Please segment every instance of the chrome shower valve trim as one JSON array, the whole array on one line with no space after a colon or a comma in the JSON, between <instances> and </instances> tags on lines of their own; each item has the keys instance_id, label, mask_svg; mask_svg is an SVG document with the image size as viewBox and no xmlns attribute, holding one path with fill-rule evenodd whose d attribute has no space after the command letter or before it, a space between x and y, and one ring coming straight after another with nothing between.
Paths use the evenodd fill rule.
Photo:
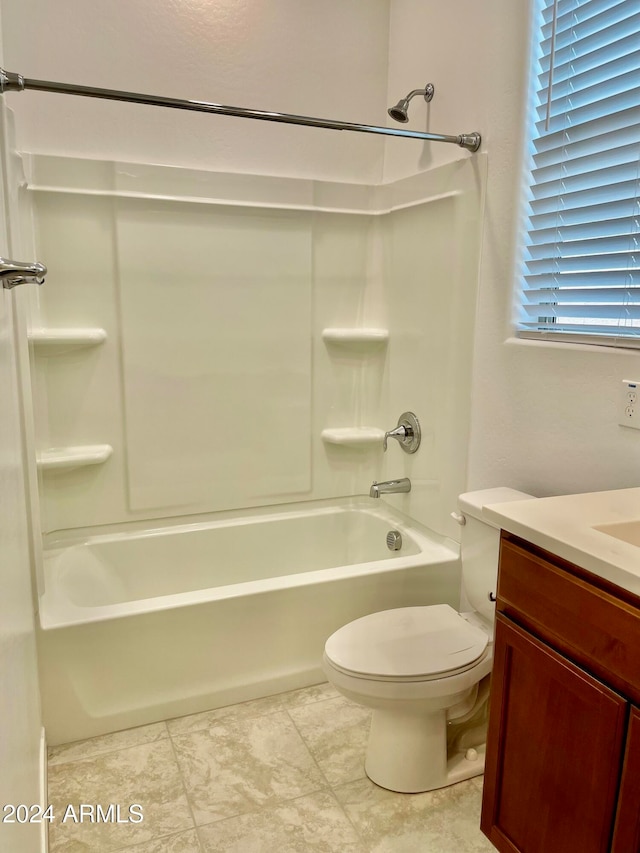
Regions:
<instances>
[{"instance_id":1,"label":"chrome shower valve trim","mask_svg":"<svg viewBox=\"0 0 640 853\"><path fill-rule=\"evenodd\" d=\"M402 448L406 453L413 454L418 450L421 440L421 431L419 422L415 414L411 412L405 412L399 418L396 428L386 432L383 441L383 450L386 452L388 445L388 438L393 438L397 440Z\"/></svg>"}]
</instances>

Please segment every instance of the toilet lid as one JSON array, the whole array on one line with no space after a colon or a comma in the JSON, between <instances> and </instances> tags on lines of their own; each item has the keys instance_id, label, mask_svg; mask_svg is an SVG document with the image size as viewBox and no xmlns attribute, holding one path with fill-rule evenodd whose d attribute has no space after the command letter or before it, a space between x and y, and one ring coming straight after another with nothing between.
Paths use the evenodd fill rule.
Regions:
<instances>
[{"instance_id":1,"label":"toilet lid","mask_svg":"<svg viewBox=\"0 0 640 853\"><path fill-rule=\"evenodd\" d=\"M392 678L420 677L437 675L469 666L483 654L488 644L488 635L479 628L471 625L448 605L400 608L374 613L358 619L342 627L327 639L325 650L328 659L340 669L365 676Z\"/></svg>"}]
</instances>

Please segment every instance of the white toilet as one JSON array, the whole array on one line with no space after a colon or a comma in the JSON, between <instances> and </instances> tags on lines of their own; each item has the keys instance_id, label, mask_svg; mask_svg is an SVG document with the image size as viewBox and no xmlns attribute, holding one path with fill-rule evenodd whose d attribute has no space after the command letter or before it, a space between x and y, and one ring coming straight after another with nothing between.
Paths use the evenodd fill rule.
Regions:
<instances>
[{"instance_id":1,"label":"white toilet","mask_svg":"<svg viewBox=\"0 0 640 853\"><path fill-rule=\"evenodd\" d=\"M483 772L487 698L493 657L493 633L498 560L499 530L483 517L484 505L532 498L528 495L505 487L467 493L459 497L463 588L463 612L459 613L448 605L406 607L369 614L342 627L327 639L322 666L329 681L346 697L374 710L364 768L370 779L382 787L398 792L413 793L441 788Z\"/></svg>"}]
</instances>

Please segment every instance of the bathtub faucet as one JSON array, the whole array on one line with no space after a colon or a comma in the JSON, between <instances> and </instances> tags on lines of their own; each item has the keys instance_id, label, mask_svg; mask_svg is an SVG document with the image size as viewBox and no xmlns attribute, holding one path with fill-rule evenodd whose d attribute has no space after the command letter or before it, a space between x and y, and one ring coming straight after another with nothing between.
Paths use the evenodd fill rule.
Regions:
<instances>
[{"instance_id":1,"label":"bathtub faucet","mask_svg":"<svg viewBox=\"0 0 640 853\"><path fill-rule=\"evenodd\" d=\"M392 480L381 482L374 481L370 489L369 497L378 498L383 494L407 493L411 491L411 484L410 479L405 477L397 480Z\"/></svg>"}]
</instances>

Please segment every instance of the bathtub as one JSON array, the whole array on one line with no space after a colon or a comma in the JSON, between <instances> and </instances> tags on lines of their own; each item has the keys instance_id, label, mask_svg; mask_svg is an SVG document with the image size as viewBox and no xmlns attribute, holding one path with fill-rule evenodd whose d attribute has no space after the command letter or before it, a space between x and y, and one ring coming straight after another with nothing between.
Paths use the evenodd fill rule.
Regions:
<instances>
[{"instance_id":1,"label":"bathtub","mask_svg":"<svg viewBox=\"0 0 640 853\"><path fill-rule=\"evenodd\" d=\"M50 534L44 540L44 594L40 597L38 637L43 713L49 743L56 744L231 704L325 681L320 665L325 639L345 622L377 610L417 604L448 603L457 607L460 582L459 550L457 544L424 529L383 503L364 499L346 499L212 516L155 528L138 524L113 529ZM385 537L390 529L399 530L404 541L400 551L388 551Z\"/></svg>"}]
</instances>

